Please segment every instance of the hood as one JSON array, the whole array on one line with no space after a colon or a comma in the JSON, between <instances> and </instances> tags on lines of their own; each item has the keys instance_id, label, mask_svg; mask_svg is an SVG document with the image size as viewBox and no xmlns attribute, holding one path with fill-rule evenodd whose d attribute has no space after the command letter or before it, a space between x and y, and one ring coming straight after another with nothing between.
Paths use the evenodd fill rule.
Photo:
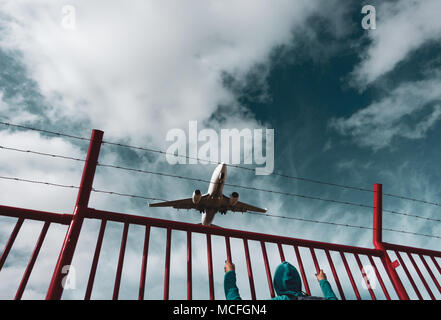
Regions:
<instances>
[{"instance_id":1,"label":"hood","mask_svg":"<svg viewBox=\"0 0 441 320\"><path fill-rule=\"evenodd\" d=\"M276 290L277 295L292 295L297 296L302 295L301 291L302 287L301 279L298 271L294 266L287 262L282 262L277 268L274 275L274 281L273 281L275 292Z\"/></svg>"}]
</instances>

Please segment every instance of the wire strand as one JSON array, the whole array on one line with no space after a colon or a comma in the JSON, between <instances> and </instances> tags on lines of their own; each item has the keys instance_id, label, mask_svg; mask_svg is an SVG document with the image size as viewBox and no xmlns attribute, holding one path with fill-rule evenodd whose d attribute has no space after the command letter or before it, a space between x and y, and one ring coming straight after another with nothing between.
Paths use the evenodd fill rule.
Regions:
<instances>
[{"instance_id":1,"label":"wire strand","mask_svg":"<svg viewBox=\"0 0 441 320\"><path fill-rule=\"evenodd\" d=\"M184 179L207 183L212 183L208 180L186 177L164 173L157 172L144 170L140 169L123 167L114 165L108 164L97 163L97 165L104 167L108 167L141 173L145 173L164 176ZM86 160L67 156L49 153L37 152L37 151L14 148L2 146L0 144L0 149L17 152L34 154L42 156L46 156L54 158L59 158L83 162ZM425 220L437 222L441 222L441 219L437 219L415 215L407 213L391 210L383 209L383 212L393 214L407 216ZM296 196L308 198L316 200L328 201L347 204L360 206L368 208L373 208L373 206L364 205L355 203L346 202L330 199L326 199L296 194ZM247 188L257 189L252 187L248 187L231 184L225 184L227 185L240 188ZM258 189L258 191L267 192L277 192L263 189Z\"/></svg>"},{"instance_id":2,"label":"wire strand","mask_svg":"<svg viewBox=\"0 0 441 320\"><path fill-rule=\"evenodd\" d=\"M61 184L49 182L35 180L12 177L0 176L0 179L7 180L11 180L20 182L24 182L36 184L40 184L44 185L64 188L79 189L79 187L77 186ZM144 199L148 200L157 201L168 201L160 198L142 196L129 194L120 193L112 191L99 190L99 189L92 188L92 191L97 193L101 193L113 195L123 196L127 197Z\"/></svg>"},{"instance_id":3,"label":"wire strand","mask_svg":"<svg viewBox=\"0 0 441 320\"><path fill-rule=\"evenodd\" d=\"M309 219L300 218L296 217L292 217L276 215L272 215L264 213L252 212L247 212L248 214L264 216L269 217L280 218L308 222L324 224L339 226L355 228L363 229L374 230L374 228L370 227L346 224L330 222L328 221L321 221ZM407 231L388 228L382 228L382 230L387 231L414 235L427 237L441 239L441 237L433 235L426 234Z\"/></svg>"},{"instance_id":4,"label":"wire strand","mask_svg":"<svg viewBox=\"0 0 441 320\"><path fill-rule=\"evenodd\" d=\"M46 156L54 158L59 158L63 159L72 160L76 161L85 162L85 159L76 158L68 156L61 155L49 153L40 152L31 150L21 149L8 147L0 145L0 149L4 149L5 150L18 152L25 153L34 154L42 156Z\"/></svg>"},{"instance_id":5,"label":"wire strand","mask_svg":"<svg viewBox=\"0 0 441 320\"><path fill-rule=\"evenodd\" d=\"M217 164L221 164L221 162L198 158L185 155L176 154L156 149L142 147L125 144L106 141L104 141L101 143L121 147L134 149L149 152L157 153L165 155L171 155L171 156L184 158L190 160L195 160L204 163ZM302 177L278 173L276 172L266 172L273 175L296 180L318 184L331 186L341 188L365 192L375 192L371 189L349 185L340 184ZM441 204L439 203L418 199L387 193L383 193L384 196L392 197L401 199L433 205L441 207ZM248 168L243 166L223 163L228 167L230 167L254 172L256 170L253 168Z\"/></svg>"},{"instance_id":6,"label":"wire strand","mask_svg":"<svg viewBox=\"0 0 441 320\"><path fill-rule=\"evenodd\" d=\"M382 211L386 213L390 213L391 214L407 216L420 219L426 220L428 221L441 222L441 219L438 219L427 217L415 215L403 212L399 212L392 210L383 209Z\"/></svg>"},{"instance_id":7,"label":"wire strand","mask_svg":"<svg viewBox=\"0 0 441 320\"><path fill-rule=\"evenodd\" d=\"M0 124L11 127L15 127L17 128L35 131L64 137L76 139L84 141L90 141L90 139L88 138L81 137L67 134L53 131L35 128L27 126L9 123L7 122L0 121Z\"/></svg>"},{"instance_id":8,"label":"wire strand","mask_svg":"<svg viewBox=\"0 0 441 320\"><path fill-rule=\"evenodd\" d=\"M318 200L322 201L355 206L367 208L373 208L372 206L358 203L337 200L318 197L300 194L279 191L246 186L238 185L236 184L224 183L225 186L240 188L249 190L265 192L284 195L287 196L297 197L314 200ZM146 170L141 169L131 168L108 164L98 163L97 165L102 167L106 167L141 173L145 173L155 175L170 177L180 179L200 182L207 183L214 183L209 180L197 178L188 177L184 176L165 173Z\"/></svg>"},{"instance_id":9,"label":"wire strand","mask_svg":"<svg viewBox=\"0 0 441 320\"><path fill-rule=\"evenodd\" d=\"M149 152L157 153L165 155L172 155L170 156L185 158L185 159L198 161L204 163L217 164L221 164L222 162L203 159L197 157L193 157L185 155L176 154L156 149L142 147L125 144L106 141L102 141L103 144L113 145L115 146L134 149ZM269 172L263 171L263 172L282 177L297 180L318 184L327 185L342 188L349 189L366 192L372 192L374 191L369 189L353 186L345 185L322 181L309 178L283 174L275 172ZM240 169L250 171L255 171L255 169L242 166L224 163L228 167Z\"/></svg>"},{"instance_id":10,"label":"wire strand","mask_svg":"<svg viewBox=\"0 0 441 320\"><path fill-rule=\"evenodd\" d=\"M272 215L264 213L252 212L248 212L246 213L257 215L278 218L301 221L315 223L339 226L373 230L373 228L369 227L346 224L337 223L333 222L308 219L301 218L276 215ZM35 180L26 179L14 177L10 177L0 176L0 179L11 180L22 182L32 183L58 187L70 188L79 189L78 186L60 184ZM137 195L121 193L117 192L101 190L93 188L92 189L93 192L103 193L111 195L123 196L127 197L144 199L156 201L156 200L167 201L159 198L147 197ZM383 230L388 231L406 234L428 237L433 238L441 239L441 237L438 236L419 233L402 230L399 230L387 228L383 228Z\"/></svg>"},{"instance_id":11,"label":"wire strand","mask_svg":"<svg viewBox=\"0 0 441 320\"><path fill-rule=\"evenodd\" d=\"M105 194L114 195L126 197L142 199L146 200L159 201L169 201L164 199L159 198L149 197L142 196L130 194L116 192L114 191L108 191L92 188L92 191L97 193L101 193Z\"/></svg>"},{"instance_id":12,"label":"wire strand","mask_svg":"<svg viewBox=\"0 0 441 320\"><path fill-rule=\"evenodd\" d=\"M80 188L77 186L61 184L48 182L35 180L21 178L13 177L0 176L0 179L7 180L11 180L15 181L31 183L35 184L39 184L57 187L69 188L78 189Z\"/></svg>"},{"instance_id":13,"label":"wire strand","mask_svg":"<svg viewBox=\"0 0 441 320\"><path fill-rule=\"evenodd\" d=\"M383 196L386 196L403 200L405 200L427 204L441 207L441 204L439 203L429 201L425 200L417 199L403 196L391 194L389 193L383 193Z\"/></svg>"},{"instance_id":14,"label":"wire strand","mask_svg":"<svg viewBox=\"0 0 441 320\"><path fill-rule=\"evenodd\" d=\"M340 184L296 176L272 172L273 175L296 180L319 184L365 192L374 192L371 189L347 185ZM219 164L220 162L197 158L184 155L178 155L155 149L136 146L126 144L107 141L102 141L103 144L113 145L115 146L134 149L143 151L175 156L179 157L183 157L190 160L195 160L207 163ZM2 121L0 123L2 125L41 132L86 141L90 141L90 139L86 138L62 133L53 131L35 128L23 125L14 124ZM383 193L384 196L410 201L422 203L441 207L441 203L420 199L387 193ZM229 167L250 171L254 171L256 169L230 164L225 164Z\"/></svg>"}]
</instances>

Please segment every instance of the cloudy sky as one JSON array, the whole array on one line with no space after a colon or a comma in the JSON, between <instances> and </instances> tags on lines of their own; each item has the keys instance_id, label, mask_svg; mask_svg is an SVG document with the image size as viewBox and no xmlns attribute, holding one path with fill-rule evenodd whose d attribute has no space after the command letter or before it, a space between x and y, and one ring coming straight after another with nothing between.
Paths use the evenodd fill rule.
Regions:
<instances>
[{"instance_id":1,"label":"cloudy sky","mask_svg":"<svg viewBox=\"0 0 441 320\"><path fill-rule=\"evenodd\" d=\"M171 145L166 136L170 130L178 128L188 132L189 121L198 121L198 129L274 129L274 172L366 188L382 182L384 192L437 202L441 195L439 166L441 126L441 21L438 16L441 6L438 0L368 1L377 8L376 30L363 30L361 9L364 4L358 1L227 1L131 1L129 5L122 1L0 1L0 121L89 137L92 128L103 130L105 140L165 150ZM372 248L372 233L366 230L232 213L215 218L219 226ZM226 187L224 193L240 192L240 200L264 207L272 214L371 227L372 209ZM196 187L204 191L208 186L200 183L99 167L93 186L100 189L166 199L190 197ZM20 153L2 149L0 153L0 175L71 185L79 185L83 163ZM279 175L255 175L250 171L228 168L228 183L372 205L372 194L283 178ZM72 213L76 195L75 190L0 180L0 204L65 213ZM216 165L190 164L170 165L162 155L103 145L100 162L207 179ZM0 125L0 145L83 158L87 150L85 142ZM9 299L13 297L43 224L26 221L0 274L0 298ZM23 298L43 298L67 227L51 225ZM122 224L108 223L92 298L111 299L122 231ZM177 212L166 209L148 209L146 201L93 193L90 207L195 223L201 222L199 212ZM65 290L63 299L83 298L100 221L86 221L73 262L77 277L76 290ZM120 296L129 299L137 297L144 231L142 227L130 226ZM162 298L165 231L152 229L148 264L146 298ZM176 232L172 238L171 298L185 298L186 262L185 234ZM208 295L205 236L193 235L193 264L194 298L207 299ZM384 227L439 236L441 225L410 217L384 214ZM439 207L384 197L384 208L432 218L439 218ZM439 250L438 239L385 231L384 241ZM250 243L258 299L268 297L259 244ZM216 297L223 298L222 284L224 241L215 237L213 241ZM249 295L241 240L232 239L233 260L237 256L238 282L246 299ZM3 217L0 221L0 245L4 246L16 220ZM277 248L268 245L272 271L279 261ZM292 250L286 248L287 259L294 261ZM74 26L69 14L73 8L75 13ZM307 267L313 270L311 261L305 258ZM311 285L314 294L319 287Z\"/></svg>"}]
</instances>

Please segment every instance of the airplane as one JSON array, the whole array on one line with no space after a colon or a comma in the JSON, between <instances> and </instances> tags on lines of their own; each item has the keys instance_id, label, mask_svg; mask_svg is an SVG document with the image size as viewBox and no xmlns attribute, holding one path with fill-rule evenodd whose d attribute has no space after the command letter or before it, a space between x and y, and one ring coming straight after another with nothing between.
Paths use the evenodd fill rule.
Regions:
<instances>
[{"instance_id":1,"label":"airplane","mask_svg":"<svg viewBox=\"0 0 441 320\"><path fill-rule=\"evenodd\" d=\"M231 196L227 197L222 193L226 178L226 164L222 162L215 169L212 175L207 193L203 195L199 189L195 190L191 198L149 204L149 207L172 207L176 209L196 209L202 213L201 224L205 226L211 226L216 213L226 214L227 211L242 212L251 211L265 213L267 210L238 201L240 195L236 192L232 192Z\"/></svg>"}]
</instances>

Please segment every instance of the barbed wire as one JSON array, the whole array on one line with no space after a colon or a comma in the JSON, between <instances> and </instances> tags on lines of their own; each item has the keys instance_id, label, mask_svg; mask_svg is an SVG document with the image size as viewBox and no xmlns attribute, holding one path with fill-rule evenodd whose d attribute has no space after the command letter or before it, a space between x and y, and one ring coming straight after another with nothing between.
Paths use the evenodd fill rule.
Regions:
<instances>
[{"instance_id":1,"label":"barbed wire","mask_svg":"<svg viewBox=\"0 0 441 320\"><path fill-rule=\"evenodd\" d=\"M205 159L172 153L156 149L142 147L125 144L106 141L102 141L103 144L107 144L127 148L135 149L143 151L150 152L184 158L190 160L195 160L204 163L216 164L217 165L222 163L222 162ZM302 177L278 173L276 172L266 172L272 175L307 182L324 185L365 192L373 193L374 191L371 189L349 185L340 184ZM441 207L441 204L439 203L413 198L387 193L383 193L384 196L392 197L410 201L419 202L432 205ZM223 163L228 167L230 167L254 172L256 168L250 168L238 165Z\"/></svg>"},{"instance_id":2,"label":"barbed wire","mask_svg":"<svg viewBox=\"0 0 441 320\"><path fill-rule=\"evenodd\" d=\"M388 193L383 193L383 196L386 196L403 200L413 201L414 202L418 202L422 203L436 206L441 207L441 204L439 203L429 201L425 200L417 199L414 198L397 195L392 194Z\"/></svg>"},{"instance_id":3,"label":"barbed wire","mask_svg":"<svg viewBox=\"0 0 441 320\"><path fill-rule=\"evenodd\" d=\"M407 216L420 219L426 220L428 221L441 222L441 219L438 219L427 217L415 215L403 212L393 211L395 210L382 209L383 212L398 215Z\"/></svg>"},{"instance_id":4,"label":"barbed wire","mask_svg":"<svg viewBox=\"0 0 441 320\"><path fill-rule=\"evenodd\" d=\"M221 162L198 158L196 157L192 157L185 155L178 155L160 150L125 144L108 141L102 141L103 144L111 145L143 151L175 156L176 157L183 157L187 159L199 161L205 163L218 164ZM271 174L273 175L291 179L330 186L366 192L373 192L373 190L366 188L329 182L308 178L272 172ZM55 135L65 137L77 139L85 141L90 141L90 139L73 135L42 129L0 121L1 125L36 131ZM441 207L441 203L420 199L387 193L383 193L384 196L410 201L422 203ZM237 165L229 164L225 164L229 167L250 171L255 171L255 169Z\"/></svg>"},{"instance_id":5,"label":"barbed wire","mask_svg":"<svg viewBox=\"0 0 441 320\"><path fill-rule=\"evenodd\" d=\"M316 220L285 216L267 214L265 213L251 212L247 212L247 214L257 215L269 217L279 218L293 220L308 222L315 223L326 224L330 225L348 227L362 229L374 230L374 228L370 227L355 225L345 224L326 221L320 221ZM382 230L387 231L399 233L408 234L426 237L441 239L441 237L439 236L413 232L388 228L382 228Z\"/></svg>"},{"instance_id":6,"label":"barbed wire","mask_svg":"<svg viewBox=\"0 0 441 320\"><path fill-rule=\"evenodd\" d=\"M337 200L318 197L300 194L280 191L276 190L272 190L253 187L227 183L223 185L232 187L239 188L256 191L278 194L287 196L298 197L313 200L318 200L322 201L355 206L367 208L372 208L372 206L351 202ZM128 171L132 171L140 173L145 173L154 175L165 176L180 179L200 182L207 183L214 183L209 180L189 177L159 172L140 169L124 167L115 165L105 164L99 163L96 165L103 167L107 167L119 169Z\"/></svg>"},{"instance_id":7,"label":"barbed wire","mask_svg":"<svg viewBox=\"0 0 441 320\"><path fill-rule=\"evenodd\" d=\"M57 154L40 152L26 149L23 149L8 147L0 145L0 149L19 152L21 153L25 153L34 154L42 156L46 156L54 158L58 158L71 160L83 162L86 160L84 159L83 159L67 156Z\"/></svg>"},{"instance_id":8,"label":"barbed wire","mask_svg":"<svg viewBox=\"0 0 441 320\"><path fill-rule=\"evenodd\" d=\"M156 149L142 147L125 144L106 141L102 141L103 145L104 144L112 145L120 147L135 149L143 151L150 152L177 157L198 161L204 163L216 164L217 165L222 163L222 162L205 159L172 153ZM262 172L286 178L308 182L318 184L326 185L348 189L367 192L373 192L373 190L368 189L359 187L339 184L317 180L309 178L283 174L275 172L270 172L262 170ZM250 168L238 165L223 163L228 167L240 169L254 172L256 168Z\"/></svg>"},{"instance_id":9,"label":"barbed wire","mask_svg":"<svg viewBox=\"0 0 441 320\"><path fill-rule=\"evenodd\" d=\"M7 122L0 121L0 124L5 126L14 127L22 129L28 130L45 133L55 135L57 136L71 138L80 140L85 141L90 141L90 139L88 138L81 137L63 133L42 129L27 126L9 123Z\"/></svg>"},{"instance_id":10,"label":"barbed wire","mask_svg":"<svg viewBox=\"0 0 441 320\"><path fill-rule=\"evenodd\" d=\"M16 177L12 177L0 176L0 179L7 180L12 180L22 182L26 182L30 183L46 185L50 186L68 188L79 189L79 187L77 186L61 184L48 182L36 180L20 178Z\"/></svg>"},{"instance_id":11,"label":"barbed wire","mask_svg":"<svg viewBox=\"0 0 441 320\"><path fill-rule=\"evenodd\" d=\"M36 184L40 184L48 186L59 187L64 188L79 189L79 187L78 186L62 184L43 181L37 180L28 179L13 177L0 176L0 179L6 180L10 180L14 181L31 183ZM148 197L136 195L121 193L112 191L100 190L92 187L92 191L98 193L102 193L106 194L122 196L134 198L139 198L147 200L158 201L168 201L160 198L151 197Z\"/></svg>"},{"instance_id":12,"label":"barbed wire","mask_svg":"<svg viewBox=\"0 0 441 320\"><path fill-rule=\"evenodd\" d=\"M117 192L113 191L100 190L98 189L92 188L92 191L97 193L101 193L105 194L114 195L126 197L141 199L147 200L158 201L169 201L161 198L149 197L148 197L137 195L130 194Z\"/></svg>"},{"instance_id":13,"label":"barbed wire","mask_svg":"<svg viewBox=\"0 0 441 320\"><path fill-rule=\"evenodd\" d=\"M337 226L349 227L353 228L374 230L370 227L347 224L338 223L334 222L309 219L302 218L277 215L273 215L265 213L261 213L248 211L247 213L250 214L263 216L277 218L293 220ZM11 180L30 183L39 184L50 186L68 188L79 189L78 186L68 185L29 179L25 179L16 177L12 177L0 176L0 179ZM163 199L152 197L148 197L137 195L121 193L112 191L102 190L92 188L92 191L95 192L107 194L134 198L138 198L156 201L168 201ZM439 236L426 234L394 229L387 228L383 228L383 230L393 232L414 235L426 237L433 238L441 239Z\"/></svg>"},{"instance_id":14,"label":"barbed wire","mask_svg":"<svg viewBox=\"0 0 441 320\"><path fill-rule=\"evenodd\" d=\"M340 204L350 205L373 209L373 206L337 200L332 199L328 199L304 195L299 194L287 193L280 191L269 190L232 184L225 183L225 185L234 187L247 189L264 192L276 193L284 195L293 196L310 199L332 202ZM135 172L163 176L194 181L205 183L213 183L208 180L177 175L146 170L119 166L109 164L97 163L98 166L113 168ZM0 149L33 154L55 158L59 158L83 162L86 160L67 156L49 153L39 152L31 150L14 148L3 146L0 145ZM383 209L383 212L397 215L401 215L426 220L428 221L441 222L441 219L430 218L392 210Z\"/></svg>"},{"instance_id":15,"label":"barbed wire","mask_svg":"<svg viewBox=\"0 0 441 320\"><path fill-rule=\"evenodd\" d=\"M368 208L372 208L372 206L366 205L363 204L324 198L306 195L281 191L264 189L260 188L245 186L234 184L226 183L223 185L239 188L256 191L265 192L303 198L313 200L317 200L341 204ZM126 167L115 165L100 163L98 161L97 166L105 167L129 171L169 177L205 183L214 183L209 180L165 173L134 168ZM25 153L30 153L39 155L72 160L77 161L86 161L82 159L71 157L54 154L32 151L34 150L27 150L15 148L0 146L0 150L1 149L20 152Z\"/></svg>"}]
</instances>

